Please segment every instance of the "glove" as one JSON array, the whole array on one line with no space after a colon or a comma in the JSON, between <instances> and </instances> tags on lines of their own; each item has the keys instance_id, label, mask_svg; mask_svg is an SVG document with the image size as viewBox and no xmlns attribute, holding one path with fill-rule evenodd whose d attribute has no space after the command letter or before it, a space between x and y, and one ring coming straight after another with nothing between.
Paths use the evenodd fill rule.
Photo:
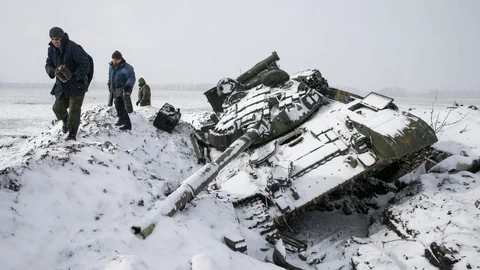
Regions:
<instances>
[{"instance_id":1,"label":"glove","mask_svg":"<svg viewBox=\"0 0 480 270\"><path fill-rule=\"evenodd\" d=\"M136 106L139 106L140 101L137 101L136 104Z\"/></svg>"},{"instance_id":2,"label":"glove","mask_svg":"<svg viewBox=\"0 0 480 270\"><path fill-rule=\"evenodd\" d=\"M51 68L49 68L48 72L48 76L52 79L55 78L55 69Z\"/></svg>"},{"instance_id":3,"label":"glove","mask_svg":"<svg viewBox=\"0 0 480 270\"><path fill-rule=\"evenodd\" d=\"M132 91L132 86L128 85L125 85L124 88L124 92L129 95L131 95Z\"/></svg>"}]
</instances>

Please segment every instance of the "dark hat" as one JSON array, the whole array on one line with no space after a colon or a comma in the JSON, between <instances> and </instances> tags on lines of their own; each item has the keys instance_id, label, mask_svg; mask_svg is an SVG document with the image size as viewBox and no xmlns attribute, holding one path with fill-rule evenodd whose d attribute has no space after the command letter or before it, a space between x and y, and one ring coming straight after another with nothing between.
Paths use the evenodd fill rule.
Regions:
<instances>
[{"instance_id":1,"label":"dark hat","mask_svg":"<svg viewBox=\"0 0 480 270\"><path fill-rule=\"evenodd\" d=\"M118 59L123 59L123 58L122 54L118 51L115 51L112 55L112 60L113 58Z\"/></svg>"},{"instance_id":2,"label":"dark hat","mask_svg":"<svg viewBox=\"0 0 480 270\"><path fill-rule=\"evenodd\" d=\"M64 36L64 32L61 28L57 27L54 27L50 29L49 34L50 38L63 38Z\"/></svg>"}]
</instances>

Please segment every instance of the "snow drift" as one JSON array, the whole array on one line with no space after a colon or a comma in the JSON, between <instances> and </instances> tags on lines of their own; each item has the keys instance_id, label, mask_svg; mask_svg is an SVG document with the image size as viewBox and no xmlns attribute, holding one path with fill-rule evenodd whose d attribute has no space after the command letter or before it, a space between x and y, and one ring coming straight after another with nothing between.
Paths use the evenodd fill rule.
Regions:
<instances>
[{"instance_id":1,"label":"snow drift","mask_svg":"<svg viewBox=\"0 0 480 270\"><path fill-rule=\"evenodd\" d=\"M160 222L155 235L143 242L130 232L129 224L145 214L148 207L157 200L161 200L179 185L181 181L199 168L193 150L189 144L189 136L193 129L189 123L181 122L171 134L155 129L151 122L157 111L152 107L142 108L131 115L134 130L122 133L113 125L116 120L114 109L106 106L98 106L82 114L80 130L76 142L66 142L59 124L49 130L27 139L19 146L12 143L0 163L0 202L2 206L0 212L0 244L2 269L189 269L193 255L198 266L199 254L210 258L217 269L253 269L275 269L274 265L263 263L243 254L231 251L223 242L223 233L240 233L232 205L217 202L207 194L201 195L194 205L175 218L166 218Z\"/></svg>"}]
</instances>

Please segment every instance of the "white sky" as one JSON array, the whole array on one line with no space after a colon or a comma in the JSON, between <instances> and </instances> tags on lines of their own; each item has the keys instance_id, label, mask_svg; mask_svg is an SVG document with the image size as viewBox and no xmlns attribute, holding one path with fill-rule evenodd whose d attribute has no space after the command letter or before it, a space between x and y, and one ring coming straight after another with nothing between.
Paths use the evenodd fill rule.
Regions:
<instances>
[{"instance_id":1,"label":"white sky","mask_svg":"<svg viewBox=\"0 0 480 270\"><path fill-rule=\"evenodd\" d=\"M367 91L398 85L412 91L433 89L480 90L480 29L480 1L470 0L455 1L435 0L378 1L258 0L229 1L223 0L193 1L182 0L154 1L53 1L49 0L39 1L2 0L0 4L0 32L3 41L0 48L0 80L14 82L49 82L44 67L49 39L48 32L53 25L61 27L95 59L96 81L106 81L109 61L113 50L120 50L127 61L134 66L137 77L144 77L149 83L215 83L223 77L235 77L275 50L280 56L280 64L289 74L309 68L318 68L332 85L351 86Z\"/></svg>"}]
</instances>

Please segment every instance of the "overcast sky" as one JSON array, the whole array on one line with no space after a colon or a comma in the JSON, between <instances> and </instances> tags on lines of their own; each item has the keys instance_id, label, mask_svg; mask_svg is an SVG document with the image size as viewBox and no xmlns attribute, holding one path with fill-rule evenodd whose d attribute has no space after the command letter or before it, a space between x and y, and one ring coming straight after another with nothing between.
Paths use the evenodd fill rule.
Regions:
<instances>
[{"instance_id":1,"label":"overcast sky","mask_svg":"<svg viewBox=\"0 0 480 270\"><path fill-rule=\"evenodd\" d=\"M93 0L70 1L30 0L0 0L0 31L2 38L0 54L0 80L12 82L49 82L44 69L49 39L48 30L55 25L61 27L95 59L95 81L107 81L108 63L114 50L120 50L124 57L135 69L137 78L144 77L149 83L215 83L223 77L235 77L275 51L279 54L281 67L291 74L309 68L318 68L333 86L354 86L365 91L376 90L397 85L412 91L434 89L480 90L480 0L395 0L360 1L282 0L195 0L109 1Z\"/></svg>"}]
</instances>

